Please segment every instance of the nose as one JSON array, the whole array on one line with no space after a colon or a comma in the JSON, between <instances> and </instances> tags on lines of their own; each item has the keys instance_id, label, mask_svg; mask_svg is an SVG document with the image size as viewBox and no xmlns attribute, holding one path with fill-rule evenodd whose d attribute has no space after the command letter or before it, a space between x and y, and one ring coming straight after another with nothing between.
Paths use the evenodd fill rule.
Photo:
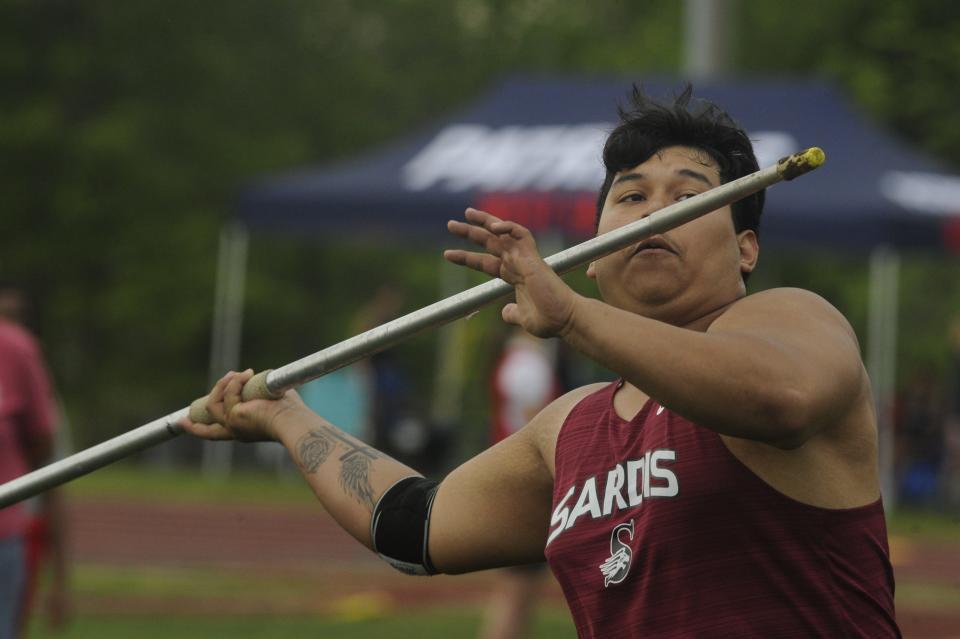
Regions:
<instances>
[{"instance_id":1,"label":"nose","mask_svg":"<svg viewBox=\"0 0 960 639\"><path fill-rule=\"evenodd\" d=\"M664 208L665 208L671 204L665 197L656 197L648 200L648 206L644 207L640 214L638 219L643 219Z\"/></svg>"}]
</instances>

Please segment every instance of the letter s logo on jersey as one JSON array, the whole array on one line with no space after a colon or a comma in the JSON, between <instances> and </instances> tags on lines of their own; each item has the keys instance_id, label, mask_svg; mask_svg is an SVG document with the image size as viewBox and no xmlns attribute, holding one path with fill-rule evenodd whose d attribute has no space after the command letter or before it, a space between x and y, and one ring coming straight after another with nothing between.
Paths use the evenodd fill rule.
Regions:
<instances>
[{"instance_id":1,"label":"letter s logo on jersey","mask_svg":"<svg viewBox=\"0 0 960 639\"><path fill-rule=\"evenodd\" d=\"M599 567L604 577L604 586L608 587L612 584L619 584L624 580L629 572L632 561L632 551L628 542L633 540L634 534L634 520L632 519L627 523L623 523L616 526L611 533L610 548L611 556ZM627 544L620 538L623 532L628 533Z\"/></svg>"}]
</instances>

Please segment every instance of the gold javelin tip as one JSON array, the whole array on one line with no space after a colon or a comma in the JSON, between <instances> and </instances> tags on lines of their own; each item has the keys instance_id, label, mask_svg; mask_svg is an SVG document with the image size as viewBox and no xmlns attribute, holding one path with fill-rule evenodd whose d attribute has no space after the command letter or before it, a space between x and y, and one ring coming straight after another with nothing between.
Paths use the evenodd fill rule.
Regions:
<instances>
[{"instance_id":1,"label":"gold javelin tip","mask_svg":"<svg viewBox=\"0 0 960 639\"><path fill-rule=\"evenodd\" d=\"M778 161L777 166L778 172L784 180L791 180L799 176L809 172L821 166L825 161L825 153L820 147L812 147L805 150L786 157Z\"/></svg>"}]
</instances>

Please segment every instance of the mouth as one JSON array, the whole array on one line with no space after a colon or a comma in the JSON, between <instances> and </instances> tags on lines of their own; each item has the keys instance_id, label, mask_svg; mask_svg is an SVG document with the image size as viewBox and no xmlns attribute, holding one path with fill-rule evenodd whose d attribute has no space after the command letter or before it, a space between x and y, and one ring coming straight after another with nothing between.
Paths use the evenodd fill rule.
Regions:
<instances>
[{"instance_id":1,"label":"mouth","mask_svg":"<svg viewBox=\"0 0 960 639\"><path fill-rule=\"evenodd\" d=\"M663 236L657 235L646 239L636 245L631 256L642 254L651 254L668 253L676 255L679 253Z\"/></svg>"}]
</instances>

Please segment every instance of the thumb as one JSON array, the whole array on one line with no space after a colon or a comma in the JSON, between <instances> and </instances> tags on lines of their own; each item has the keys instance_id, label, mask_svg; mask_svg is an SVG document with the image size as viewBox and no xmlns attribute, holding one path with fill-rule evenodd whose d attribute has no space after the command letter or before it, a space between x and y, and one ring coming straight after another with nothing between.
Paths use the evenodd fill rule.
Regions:
<instances>
[{"instance_id":1,"label":"thumb","mask_svg":"<svg viewBox=\"0 0 960 639\"><path fill-rule=\"evenodd\" d=\"M516 325L521 325L520 319L519 306L515 303L509 303L503 307L501 314L503 321L509 324Z\"/></svg>"}]
</instances>

